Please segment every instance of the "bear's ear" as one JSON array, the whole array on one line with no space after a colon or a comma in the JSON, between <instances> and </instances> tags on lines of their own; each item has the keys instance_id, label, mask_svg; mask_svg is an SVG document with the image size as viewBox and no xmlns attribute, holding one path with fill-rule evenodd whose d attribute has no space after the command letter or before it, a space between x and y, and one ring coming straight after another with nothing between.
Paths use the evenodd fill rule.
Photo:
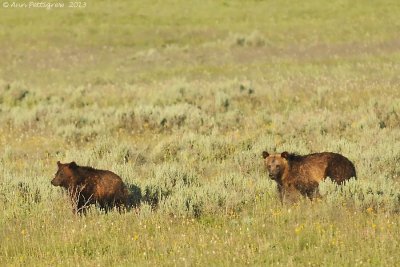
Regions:
<instances>
[{"instance_id":1,"label":"bear's ear","mask_svg":"<svg viewBox=\"0 0 400 267\"><path fill-rule=\"evenodd\" d=\"M59 168L60 168L62 164L61 165L60 161L57 161L57 164Z\"/></svg>"},{"instance_id":2,"label":"bear's ear","mask_svg":"<svg viewBox=\"0 0 400 267\"><path fill-rule=\"evenodd\" d=\"M73 160L69 165L70 168L73 169L77 167L77 165Z\"/></svg>"},{"instance_id":3,"label":"bear's ear","mask_svg":"<svg viewBox=\"0 0 400 267\"><path fill-rule=\"evenodd\" d=\"M281 155L282 158L288 159L289 155L290 154L286 151L284 152L282 152Z\"/></svg>"},{"instance_id":4,"label":"bear's ear","mask_svg":"<svg viewBox=\"0 0 400 267\"><path fill-rule=\"evenodd\" d=\"M265 160L269 155L270 154L266 151L264 151L263 150L262 155Z\"/></svg>"}]
</instances>

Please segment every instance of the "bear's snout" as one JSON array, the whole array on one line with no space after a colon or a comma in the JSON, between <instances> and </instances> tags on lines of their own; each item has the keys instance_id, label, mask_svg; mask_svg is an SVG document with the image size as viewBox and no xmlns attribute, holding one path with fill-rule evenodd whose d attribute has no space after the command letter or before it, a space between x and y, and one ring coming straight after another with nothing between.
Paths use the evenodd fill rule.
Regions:
<instances>
[{"instance_id":1,"label":"bear's snout","mask_svg":"<svg viewBox=\"0 0 400 267\"><path fill-rule=\"evenodd\" d=\"M60 185L59 180L58 182L55 178L51 180L51 184L54 186L59 186Z\"/></svg>"},{"instance_id":2,"label":"bear's snout","mask_svg":"<svg viewBox=\"0 0 400 267\"><path fill-rule=\"evenodd\" d=\"M269 172L269 178L273 180L277 180L278 174L279 173L274 172L270 171L272 172Z\"/></svg>"}]
</instances>

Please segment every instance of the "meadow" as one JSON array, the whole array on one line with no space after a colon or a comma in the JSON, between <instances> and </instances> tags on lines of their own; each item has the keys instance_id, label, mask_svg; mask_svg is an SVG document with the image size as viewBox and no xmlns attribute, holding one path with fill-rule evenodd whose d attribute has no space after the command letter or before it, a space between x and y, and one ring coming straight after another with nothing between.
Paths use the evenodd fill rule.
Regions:
<instances>
[{"instance_id":1,"label":"meadow","mask_svg":"<svg viewBox=\"0 0 400 267\"><path fill-rule=\"evenodd\" d=\"M399 261L400 234L400 7L396 1L316 1L181 1L87 1L87 7L53 9L0 7L0 266L190 266L194 265L227 266L397 266ZM339 187L327 180L319 186L323 199L316 201L303 200L294 204L280 204L275 185L266 174L261 154L263 150L304 154L325 151L341 153L355 163L358 179ZM140 208L120 214L116 210L105 214L94 206L86 216L74 216L66 192L49 184L57 169L57 160L114 171L128 184L139 188L134 192L141 201Z\"/></svg>"}]
</instances>

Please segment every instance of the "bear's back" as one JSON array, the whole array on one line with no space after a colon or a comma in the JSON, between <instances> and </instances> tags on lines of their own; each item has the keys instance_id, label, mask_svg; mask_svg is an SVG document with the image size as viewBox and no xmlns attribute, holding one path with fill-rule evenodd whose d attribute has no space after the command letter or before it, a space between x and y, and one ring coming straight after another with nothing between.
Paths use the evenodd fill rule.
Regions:
<instances>
[{"instance_id":1,"label":"bear's back","mask_svg":"<svg viewBox=\"0 0 400 267\"><path fill-rule=\"evenodd\" d=\"M75 173L75 174L80 176L81 182L84 186L86 195L93 195L96 200L106 199L113 198L121 198L120 194L125 194L125 186L121 178L116 174L110 171L106 170L101 170L95 169L91 167L79 167Z\"/></svg>"},{"instance_id":2,"label":"bear's back","mask_svg":"<svg viewBox=\"0 0 400 267\"><path fill-rule=\"evenodd\" d=\"M294 158L290 161L291 167L291 174L301 180L314 181L319 183L329 176L332 180L340 184L343 181L356 176L355 168L352 162L342 155L337 153L329 152L323 152L319 153L315 153L303 156L298 156L298 159Z\"/></svg>"}]
</instances>

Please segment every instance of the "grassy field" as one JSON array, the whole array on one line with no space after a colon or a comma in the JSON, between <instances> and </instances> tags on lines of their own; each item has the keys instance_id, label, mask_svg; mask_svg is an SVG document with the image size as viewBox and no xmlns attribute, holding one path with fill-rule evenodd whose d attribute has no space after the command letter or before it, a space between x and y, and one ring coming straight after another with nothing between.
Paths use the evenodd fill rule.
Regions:
<instances>
[{"instance_id":1,"label":"grassy field","mask_svg":"<svg viewBox=\"0 0 400 267\"><path fill-rule=\"evenodd\" d=\"M85 8L62 8L56 9L4 7L0 7L0 246L0 266L133 266L177 265L236 266L247 265L278 266L398 266L400 242L400 6L397 1L210 1L125 1L88 1ZM274 184L263 170L262 150L281 152L285 150L302 154L324 151L340 152L356 164L358 179L338 188L328 180L320 185L323 200L312 202L303 200L293 205L281 205ZM87 216L74 216L65 192L49 184L57 169L57 160L111 170L121 176L127 184L139 186L143 200L140 209L120 214L115 211L105 214L93 207Z\"/></svg>"}]
</instances>

